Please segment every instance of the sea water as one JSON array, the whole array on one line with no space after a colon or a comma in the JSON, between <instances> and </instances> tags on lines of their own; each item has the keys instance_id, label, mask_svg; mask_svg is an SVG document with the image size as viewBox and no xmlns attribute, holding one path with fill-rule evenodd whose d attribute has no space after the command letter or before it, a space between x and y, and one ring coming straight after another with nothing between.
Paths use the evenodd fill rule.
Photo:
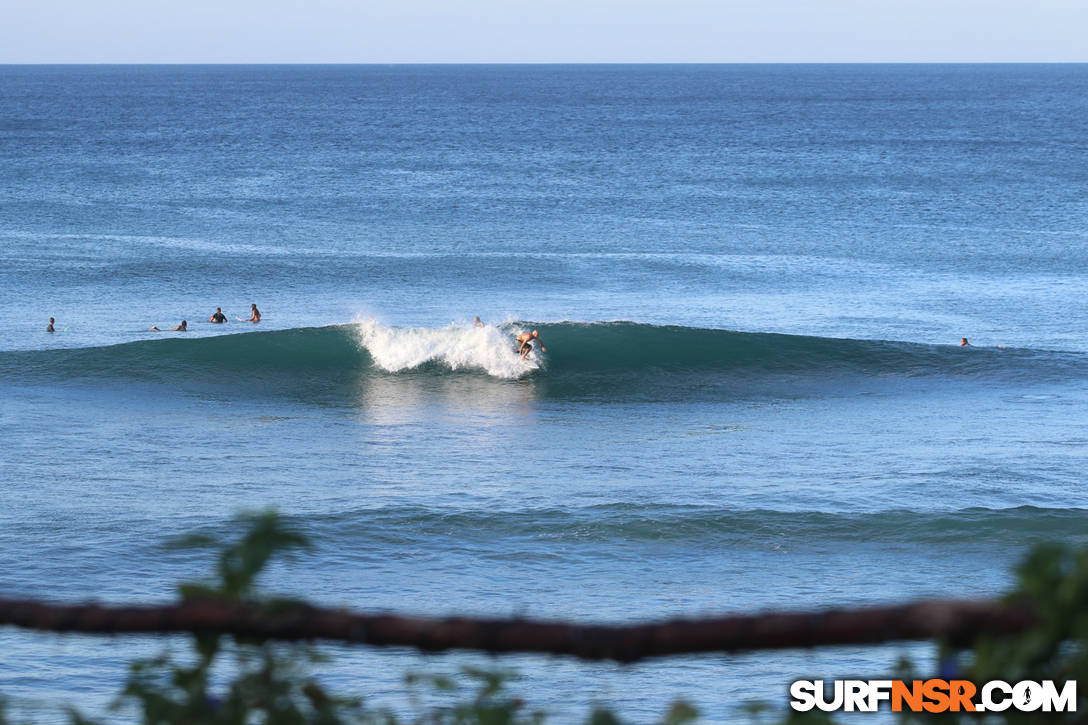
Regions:
<instances>
[{"instance_id":1,"label":"sea water","mask_svg":"<svg viewBox=\"0 0 1088 725\"><path fill-rule=\"evenodd\" d=\"M266 590L360 610L631 622L677 616L1000 594L1013 584L1009 568L1037 541L1088 542L1086 463L1088 383L1088 66L775 66L518 66L0 67L0 595L61 601L162 602L213 567L209 555L163 545L190 531L230 537L235 513L274 506L315 545L267 572ZM603 701L634 722L650 722L678 696L695 703L708 722L729 722L749 699L784 706L792 679L888 675L903 652L932 666L929 646L894 646L670 658L627 667L524 655L499 659L334 646L318 673L336 689L400 708L403 671L453 671L464 662L518 670L517 692L567 722ZM65 702L100 715L116 693L128 660L159 651L159 640L43 634L0 630L0 692L39 722L61 719ZM512 337L535 328L544 346L520 361ZM242 322L253 302L264 314L259 325ZM206 322L217 306L231 319L225 326Z\"/></svg>"}]
</instances>

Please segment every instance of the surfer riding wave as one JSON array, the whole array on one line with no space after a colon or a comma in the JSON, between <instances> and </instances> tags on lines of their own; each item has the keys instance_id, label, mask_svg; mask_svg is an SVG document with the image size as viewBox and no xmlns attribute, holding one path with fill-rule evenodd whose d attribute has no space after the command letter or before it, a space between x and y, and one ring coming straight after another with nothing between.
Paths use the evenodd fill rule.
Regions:
<instances>
[{"instance_id":1,"label":"surfer riding wave","mask_svg":"<svg viewBox=\"0 0 1088 725\"><path fill-rule=\"evenodd\" d=\"M535 340L540 344L541 351L546 352L547 348L543 346L538 330L533 329L530 333L525 333L517 335L515 339L519 344L517 352L524 361L533 349L532 341Z\"/></svg>"}]
</instances>

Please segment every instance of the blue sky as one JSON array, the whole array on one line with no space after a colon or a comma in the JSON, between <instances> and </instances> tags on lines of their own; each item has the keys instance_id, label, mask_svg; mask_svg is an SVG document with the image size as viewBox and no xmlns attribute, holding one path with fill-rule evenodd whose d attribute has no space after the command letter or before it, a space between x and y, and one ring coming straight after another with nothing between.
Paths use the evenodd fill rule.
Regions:
<instances>
[{"instance_id":1,"label":"blue sky","mask_svg":"<svg viewBox=\"0 0 1088 725\"><path fill-rule=\"evenodd\" d=\"M0 0L0 63L97 62L364 62L981 62L1088 61L1088 0L561 0L44 0Z\"/></svg>"}]
</instances>

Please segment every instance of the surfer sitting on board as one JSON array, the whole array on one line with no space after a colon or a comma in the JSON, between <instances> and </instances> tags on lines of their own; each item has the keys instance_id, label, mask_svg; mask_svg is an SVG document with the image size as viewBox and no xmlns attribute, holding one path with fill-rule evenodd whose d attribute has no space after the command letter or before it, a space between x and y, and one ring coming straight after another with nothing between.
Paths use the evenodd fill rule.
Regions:
<instances>
[{"instance_id":1,"label":"surfer sitting on board","mask_svg":"<svg viewBox=\"0 0 1088 725\"><path fill-rule=\"evenodd\" d=\"M52 317L50 317L48 327L47 325L46 331L50 333L56 332L55 331L54 325L56 320Z\"/></svg>"},{"instance_id":2,"label":"surfer sitting on board","mask_svg":"<svg viewBox=\"0 0 1088 725\"><path fill-rule=\"evenodd\" d=\"M541 343L541 350L546 352L546 347L543 346L538 330L534 330L530 333L524 333L517 336L516 341L520 344L516 352L520 355L522 360L525 360L528 354L532 351L533 347L530 341L535 340Z\"/></svg>"},{"instance_id":3,"label":"surfer sitting on board","mask_svg":"<svg viewBox=\"0 0 1088 725\"><path fill-rule=\"evenodd\" d=\"M220 308L218 306L216 312L209 318L209 322L217 324L227 323L227 318Z\"/></svg>"},{"instance_id":4,"label":"surfer sitting on board","mask_svg":"<svg viewBox=\"0 0 1088 725\"><path fill-rule=\"evenodd\" d=\"M254 302L251 306L251 317L241 321L246 321L255 323L260 322L261 318L261 314L258 309Z\"/></svg>"}]
</instances>

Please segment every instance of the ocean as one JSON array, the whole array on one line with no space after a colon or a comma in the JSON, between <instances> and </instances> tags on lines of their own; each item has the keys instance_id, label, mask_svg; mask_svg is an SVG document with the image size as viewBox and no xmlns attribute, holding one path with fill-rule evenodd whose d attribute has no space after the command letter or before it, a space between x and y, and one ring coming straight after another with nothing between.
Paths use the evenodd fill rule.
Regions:
<instances>
[{"instance_id":1,"label":"ocean","mask_svg":"<svg viewBox=\"0 0 1088 725\"><path fill-rule=\"evenodd\" d=\"M514 615L599 622L1001 594L1012 585L1011 567L1038 541L1088 542L1088 413L1088 65L562 65L550 66L0 66L0 596L123 603L169 602L178 583L211 573L210 555L165 545L191 531L230 537L236 513L273 507L312 538L314 547L270 568L264 589L325 605L429 615ZM518 670L514 690L565 723L606 702L632 722L652 722L677 697L696 704L706 722L735 722L740 704L758 699L783 708L793 679L888 675L904 653L932 667L930 645L897 645L674 658L627 666L531 656L442 655L330 646L318 673L338 690L401 708L404 671L450 672L467 663ZM63 721L65 704L105 714L132 659L159 651L161 640L32 633L0 629L0 694L37 722ZM535 328L545 346L520 362L512 337ZM260 324L244 323L252 303L264 314ZM206 322L218 306L231 321Z\"/></svg>"}]
</instances>

